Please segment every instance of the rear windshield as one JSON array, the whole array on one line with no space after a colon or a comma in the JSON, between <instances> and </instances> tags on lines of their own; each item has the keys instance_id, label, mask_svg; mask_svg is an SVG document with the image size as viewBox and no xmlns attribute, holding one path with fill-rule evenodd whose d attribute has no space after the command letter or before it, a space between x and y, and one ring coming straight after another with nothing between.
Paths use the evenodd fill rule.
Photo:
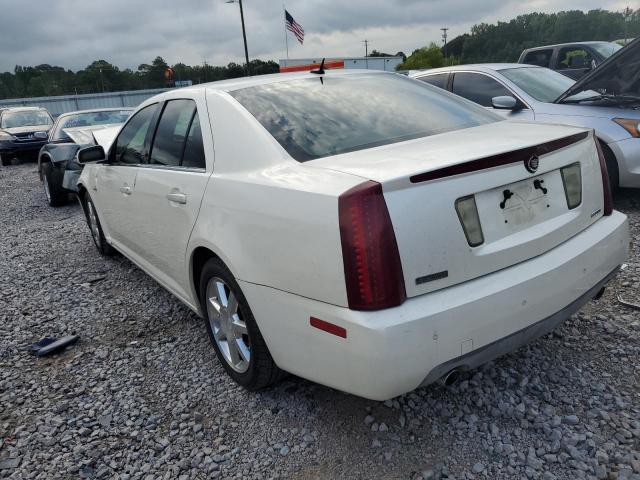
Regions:
<instances>
[{"instance_id":1,"label":"rear windshield","mask_svg":"<svg viewBox=\"0 0 640 480\"><path fill-rule=\"evenodd\" d=\"M229 93L256 118L295 160L302 162L319 158L481 125L498 121L502 118L472 103L430 85L395 74L358 74L338 77L327 76L279 82L232 91Z\"/></svg>"}]
</instances>

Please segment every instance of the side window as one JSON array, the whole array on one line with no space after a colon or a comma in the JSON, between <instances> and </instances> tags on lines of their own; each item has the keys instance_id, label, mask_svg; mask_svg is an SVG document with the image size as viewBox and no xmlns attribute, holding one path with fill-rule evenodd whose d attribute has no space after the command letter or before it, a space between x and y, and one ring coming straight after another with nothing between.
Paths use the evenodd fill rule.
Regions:
<instances>
[{"instance_id":1,"label":"side window","mask_svg":"<svg viewBox=\"0 0 640 480\"><path fill-rule=\"evenodd\" d=\"M449 74L447 73L443 73L441 74L435 74L422 77L419 77L419 80L437 87L444 89L446 89L446 85Z\"/></svg>"},{"instance_id":2,"label":"side window","mask_svg":"<svg viewBox=\"0 0 640 480\"><path fill-rule=\"evenodd\" d=\"M514 96L511 92L497 81L485 75L475 73L461 72L454 75L452 92L479 104L486 107L492 107L492 98L499 96Z\"/></svg>"},{"instance_id":3,"label":"side window","mask_svg":"<svg viewBox=\"0 0 640 480\"><path fill-rule=\"evenodd\" d=\"M190 122L196 109L194 100L185 99L167 101L165 106L155 134L150 156L150 164L173 166L180 166L182 155L184 149Z\"/></svg>"},{"instance_id":4,"label":"side window","mask_svg":"<svg viewBox=\"0 0 640 480\"><path fill-rule=\"evenodd\" d=\"M565 47L559 50L557 68L558 70L571 69L583 69L590 68L593 57L589 51L580 47Z\"/></svg>"},{"instance_id":5,"label":"side window","mask_svg":"<svg viewBox=\"0 0 640 480\"><path fill-rule=\"evenodd\" d=\"M545 67L549 67L551 58L553 53L553 49L548 49L544 50L537 50L527 53L522 63L540 66Z\"/></svg>"},{"instance_id":6,"label":"side window","mask_svg":"<svg viewBox=\"0 0 640 480\"><path fill-rule=\"evenodd\" d=\"M157 108L157 103L144 108L135 114L119 134L115 144L114 162L118 163L134 165L144 163L145 147L145 140L155 113Z\"/></svg>"},{"instance_id":7,"label":"side window","mask_svg":"<svg viewBox=\"0 0 640 480\"><path fill-rule=\"evenodd\" d=\"M187 139L183 155L182 166L190 168L198 168L205 169L206 167L204 149L199 119L196 111L193 118Z\"/></svg>"}]
</instances>

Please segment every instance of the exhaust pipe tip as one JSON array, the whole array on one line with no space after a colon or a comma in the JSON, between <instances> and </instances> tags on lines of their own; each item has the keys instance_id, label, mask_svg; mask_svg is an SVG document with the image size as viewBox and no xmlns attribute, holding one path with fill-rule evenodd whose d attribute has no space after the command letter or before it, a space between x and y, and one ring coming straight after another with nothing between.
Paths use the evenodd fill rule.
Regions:
<instances>
[{"instance_id":1,"label":"exhaust pipe tip","mask_svg":"<svg viewBox=\"0 0 640 480\"><path fill-rule=\"evenodd\" d=\"M603 286L596 294L593 298L593 300L597 301L598 300L604 295L605 289L606 287Z\"/></svg>"},{"instance_id":2,"label":"exhaust pipe tip","mask_svg":"<svg viewBox=\"0 0 640 480\"><path fill-rule=\"evenodd\" d=\"M446 374L440 379L441 383L446 387L447 387L451 386L457 382L460 376L460 371L455 369L450 371Z\"/></svg>"}]
</instances>

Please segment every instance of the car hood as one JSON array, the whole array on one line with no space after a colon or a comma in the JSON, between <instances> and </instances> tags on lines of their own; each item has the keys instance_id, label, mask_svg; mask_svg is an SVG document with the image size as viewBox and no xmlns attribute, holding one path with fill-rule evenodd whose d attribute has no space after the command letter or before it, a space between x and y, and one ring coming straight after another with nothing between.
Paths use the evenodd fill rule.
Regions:
<instances>
[{"instance_id":1,"label":"car hood","mask_svg":"<svg viewBox=\"0 0 640 480\"><path fill-rule=\"evenodd\" d=\"M64 129L64 132L70 137L72 141L79 145L87 146L96 145L102 145L106 152L115 138L122 124L106 124L104 125L100 125L84 127L77 127Z\"/></svg>"},{"instance_id":2,"label":"car hood","mask_svg":"<svg viewBox=\"0 0 640 480\"><path fill-rule=\"evenodd\" d=\"M640 95L640 39L639 37L614 54L593 70L584 76L557 98L553 103L560 103L567 98L587 90L595 90L614 95Z\"/></svg>"},{"instance_id":3,"label":"car hood","mask_svg":"<svg viewBox=\"0 0 640 480\"><path fill-rule=\"evenodd\" d=\"M31 125L29 126L18 127L8 128L4 128L0 129L0 130L13 135L17 135L26 133L39 132L39 131L48 132L52 125L37 125L35 126Z\"/></svg>"}]
</instances>

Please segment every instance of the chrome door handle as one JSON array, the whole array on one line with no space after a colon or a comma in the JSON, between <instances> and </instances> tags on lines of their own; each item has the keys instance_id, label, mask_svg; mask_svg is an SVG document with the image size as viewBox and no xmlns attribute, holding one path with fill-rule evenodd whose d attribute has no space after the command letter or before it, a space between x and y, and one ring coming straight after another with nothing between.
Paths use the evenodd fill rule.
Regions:
<instances>
[{"instance_id":1,"label":"chrome door handle","mask_svg":"<svg viewBox=\"0 0 640 480\"><path fill-rule=\"evenodd\" d=\"M171 202L173 202L181 204L186 204L187 202L187 195L182 193L174 193L176 192L167 194L167 199Z\"/></svg>"},{"instance_id":2,"label":"chrome door handle","mask_svg":"<svg viewBox=\"0 0 640 480\"><path fill-rule=\"evenodd\" d=\"M120 192L126 195L131 195L132 191L131 187L127 186L124 186L120 187Z\"/></svg>"}]
</instances>

